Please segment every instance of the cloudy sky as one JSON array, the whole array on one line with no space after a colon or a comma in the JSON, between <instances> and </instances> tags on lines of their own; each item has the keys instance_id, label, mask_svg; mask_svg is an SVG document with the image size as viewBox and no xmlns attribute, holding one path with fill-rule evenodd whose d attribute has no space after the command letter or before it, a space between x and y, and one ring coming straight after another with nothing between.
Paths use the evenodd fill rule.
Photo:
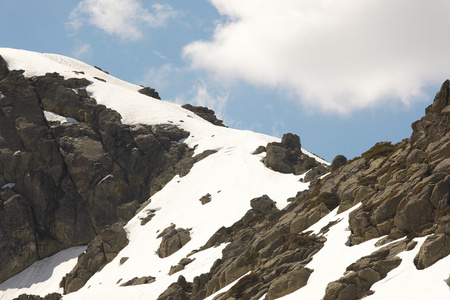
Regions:
<instances>
[{"instance_id":1,"label":"cloudy sky","mask_svg":"<svg viewBox=\"0 0 450 300\"><path fill-rule=\"evenodd\" d=\"M174 0L168 1L136 0L68 0L62 1L6 0L0 2L0 46L67 55L97 66L124 80L156 88L164 100L212 107L229 127L247 129L280 137L287 132L293 132L301 137L303 147L330 161L339 153L351 158L359 155L379 141L397 142L411 134L410 124L421 117L443 81L450 77L450 1L446 0L235 0Z\"/></svg>"}]
</instances>

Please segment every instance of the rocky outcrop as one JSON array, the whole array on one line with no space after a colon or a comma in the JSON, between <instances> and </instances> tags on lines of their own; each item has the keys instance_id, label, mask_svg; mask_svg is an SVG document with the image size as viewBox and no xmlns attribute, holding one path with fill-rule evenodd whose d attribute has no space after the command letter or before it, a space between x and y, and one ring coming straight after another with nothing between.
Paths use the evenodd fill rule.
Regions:
<instances>
[{"instance_id":1,"label":"rocky outcrop","mask_svg":"<svg viewBox=\"0 0 450 300\"><path fill-rule=\"evenodd\" d=\"M305 181L307 182L319 177L327 173L329 168L326 166L318 162L314 158L302 153L300 139L296 134L288 133L283 135L281 143L274 142L270 143L265 147L266 155L263 161L266 167L282 173L292 173L298 175L308 172L305 177ZM257 148L261 150L254 153L258 153L264 148Z\"/></svg>"},{"instance_id":2,"label":"rocky outcrop","mask_svg":"<svg viewBox=\"0 0 450 300\"><path fill-rule=\"evenodd\" d=\"M378 250L370 255L361 258L346 268L347 274L338 280L328 284L325 293L324 300L333 300L337 299L341 300L348 299L360 299L366 295L373 293L370 288L374 283L386 277L389 272L400 265L401 261L397 254L403 251L408 251L413 249L417 243L410 241L401 241L382 248Z\"/></svg>"},{"instance_id":3,"label":"rocky outcrop","mask_svg":"<svg viewBox=\"0 0 450 300\"><path fill-rule=\"evenodd\" d=\"M180 249L191 240L190 235L189 229L185 229L181 228L176 229L175 224L167 228L156 237L162 239L161 243L157 251L158 256L162 258L168 257Z\"/></svg>"},{"instance_id":4,"label":"rocky outcrop","mask_svg":"<svg viewBox=\"0 0 450 300\"><path fill-rule=\"evenodd\" d=\"M346 164L347 164L347 158L345 156L341 155L337 155L333 160L331 164L331 172L333 172L335 171Z\"/></svg>"},{"instance_id":5,"label":"rocky outcrop","mask_svg":"<svg viewBox=\"0 0 450 300\"><path fill-rule=\"evenodd\" d=\"M4 60L0 58L0 187L5 187L0 190L0 242L2 249L0 256L0 282L16 274L36 261L69 247L88 244L105 226L120 221L128 221L143 202L160 189L177 174L185 175L196 161L206 156L192 157L193 151L178 140L188 137L188 133L171 124L129 126L121 123L121 116L116 112L96 103L95 99L89 97L84 87L92 83L82 78L65 79L57 73L49 73L44 76L25 78L22 71L9 70ZM45 120L44 110L66 117L72 118L77 122L63 123Z\"/></svg>"},{"instance_id":6,"label":"rocky outcrop","mask_svg":"<svg viewBox=\"0 0 450 300\"><path fill-rule=\"evenodd\" d=\"M396 254L413 249L416 244L414 237L427 236L414 261L418 269L423 269L448 256L450 229L449 189L450 175L450 131L449 83L446 82L421 120L412 124L413 130L411 137L394 145L389 142L378 143L359 157L346 161L345 157L338 156L332 165L332 172L320 179L313 179L308 190L302 191L289 200L290 204L280 212L267 195L251 200L251 208L242 219L231 226L220 228L199 251L228 242L223 252L223 256L215 262L208 273L195 277L192 283L185 284L186 289L176 283L163 294L167 297L181 295L190 299L202 299L238 279L237 283L215 299L262 299L275 299L305 286L312 271L306 265L321 248L327 239L322 235L339 221L327 224L318 235L303 231L337 208L340 213L360 203L362 204L349 215L349 237L346 245L351 246L379 237L378 246L398 240L351 264L342 278L330 283L324 291L324 299L359 299L374 292L369 289L402 262ZM267 144L264 163L275 171L299 173L309 168L301 165L301 150L299 138L293 135L285 135L280 143Z\"/></svg>"},{"instance_id":7,"label":"rocky outcrop","mask_svg":"<svg viewBox=\"0 0 450 300\"><path fill-rule=\"evenodd\" d=\"M182 105L182 109L183 108L193 112L200 117L217 126L227 127L223 124L223 121L217 118L214 111L206 107L200 106L194 106L190 104L189 104Z\"/></svg>"},{"instance_id":8,"label":"rocky outcrop","mask_svg":"<svg viewBox=\"0 0 450 300\"><path fill-rule=\"evenodd\" d=\"M155 277L149 276L145 276L143 277L139 277L141 278L136 277L120 285L121 286L133 286L145 284L149 284L155 282Z\"/></svg>"},{"instance_id":9,"label":"rocky outcrop","mask_svg":"<svg viewBox=\"0 0 450 300\"><path fill-rule=\"evenodd\" d=\"M322 236L305 233L291 232L289 226L290 222L280 220L283 212L276 208L275 204L268 196L264 195L250 201L252 207L243 218L228 228L224 227L214 234L201 250L224 243L229 243L223 251L223 257L215 262L208 274L203 274L195 278L192 283L187 284L193 287L188 290L184 288L183 293L190 299L202 299L239 278L242 277L228 292L221 295L215 299L228 299L232 298L241 299L258 299L267 293L269 299L274 299L304 286L312 270L305 267L313 255L319 251L326 239ZM164 294L168 298L172 290L174 296L180 292L180 288L175 289L171 286ZM248 272L252 273L243 277Z\"/></svg>"},{"instance_id":10,"label":"rocky outcrop","mask_svg":"<svg viewBox=\"0 0 450 300\"><path fill-rule=\"evenodd\" d=\"M138 90L139 93L146 95L153 98L161 100L161 99L158 92L153 88L147 87L143 87L143 88Z\"/></svg>"},{"instance_id":11,"label":"rocky outcrop","mask_svg":"<svg viewBox=\"0 0 450 300\"><path fill-rule=\"evenodd\" d=\"M23 294L12 300L58 300L62 299L62 295L58 293L52 293L42 297L35 295L31 295Z\"/></svg>"},{"instance_id":12,"label":"rocky outcrop","mask_svg":"<svg viewBox=\"0 0 450 300\"><path fill-rule=\"evenodd\" d=\"M117 223L111 226L106 226L101 232L92 242L90 242L85 252L78 257L78 261L74 269L63 278L60 285L64 290L64 294L66 294L79 290L87 281L91 277L108 263L112 261L117 255L128 243L128 239L125 230L121 224Z\"/></svg>"}]
</instances>

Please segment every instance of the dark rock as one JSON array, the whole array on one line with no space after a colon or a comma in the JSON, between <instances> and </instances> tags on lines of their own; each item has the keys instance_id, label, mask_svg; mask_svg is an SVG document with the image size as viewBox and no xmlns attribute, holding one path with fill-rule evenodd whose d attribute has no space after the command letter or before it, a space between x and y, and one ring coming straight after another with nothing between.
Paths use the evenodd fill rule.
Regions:
<instances>
[{"instance_id":1,"label":"dark rock","mask_svg":"<svg viewBox=\"0 0 450 300\"><path fill-rule=\"evenodd\" d=\"M345 156L341 155L337 155L333 160L331 166L331 172L333 172L335 171L346 164L347 164L347 158Z\"/></svg>"},{"instance_id":2,"label":"dark rock","mask_svg":"<svg viewBox=\"0 0 450 300\"><path fill-rule=\"evenodd\" d=\"M421 270L426 268L432 265L439 260L449 255L450 253L450 236L446 234L441 233L441 234L432 235L427 238L421 247L419 252L416 256L414 260L414 264L416 265L417 269Z\"/></svg>"},{"instance_id":3,"label":"dark rock","mask_svg":"<svg viewBox=\"0 0 450 300\"><path fill-rule=\"evenodd\" d=\"M18 273L29 266L35 261L39 259L35 235L35 224L33 220L33 215L31 207L24 198L12 192L13 195L9 199L0 201L1 205L0 210L0 250L0 259L1 263L0 274L0 282L4 281L10 277Z\"/></svg>"},{"instance_id":4,"label":"dark rock","mask_svg":"<svg viewBox=\"0 0 450 300\"><path fill-rule=\"evenodd\" d=\"M158 92L154 89L149 87L145 87L137 91L140 93L146 95L153 98L161 100L161 99Z\"/></svg>"},{"instance_id":5,"label":"dark rock","mask_svg":"<svg viewBox=\"0 0 450 300\"><path fill-rule=\"evenodd\" d=\"M49 294L45 295L47 296L41 297L36 295L32 295L22 294L18 297L13 299L14 300L58 300L62 299L62 295L58 293L53 293Z\"/></svg>"},{"instance_id":6,"label":"dark rock","mask_svg":"<svg viewBox=\"0 0 450 300\"><path fill-rule=\"evenodd\" d=\"M268 300L276 299L289 294L297 290L306 285L309 278L313 270L306 268L300 268L302 269L295 270L288 273L273 281L273 282L270 286L266 296Z\"/></svg>"},{"instance_id":7,"label":"dark rock","mask_svg":"<svg viewBox=\"0 0 450 300\"><path fill-rule=\"evenodd\" d=\"M189 300L191 299L186 293L183 289L182 286L177 283L175 283L171 285L156 299L159 300Z\"/></svg>"},{"instance_id":8,"label":"dark rock","mask_svg":"<svg viewBox=\"0 0 450 300\"><path fill-rule=\"evenodd\" d=\"M9 71L8 66L6 62L0 54L0 80L1 80L7 75Z\"/></svg>"},{"instance_id":9,"label":"dark rock","mask_svg":"<svg viewBox=\"0 0 450 300\"><path fill-rule=\"evenodd\" d=\"M431 107L432 112L441 112L446 106L450 105L450 80L446 80L442 85L440 91L437 93L435 98Z\"/></svg>"},{"instance_id":10,"label":"dark rock","mask_svg":"<svg viewBox=\"0 0 450 300\"><path fill-rule=\"evenodd\" d=\"M136 277L120 285L121 286L133 286L145 284L149 284L155 282L155 277L149 276L145 276L143 277L139 277L141 278Z\"/></svg>"},{"instance_id":11,"label":"dark rock","mask_svg":"<svg viewBox=\"0 0 450 300\"><path fill-rule=\"evenodd\" d=\"M187 265L194 261L196 259L184 258L175 266L173 266L170 268L169 275L171 275L184 269L186 265Z\"/></svg>"},{"instance_id":12,"label":"dark rock","mask_svg":"<svg viewBox=\"0 0 450 300\"><path fill-rule=\"evenodd\" d=\"M269 143L266 147L266 156L263 161L266 167L282 173L292 173L299 175L304 173L311 169L320 165L315 159L304 154L302 155L300 139L296 134L288 133L283 135L282 141L279 143L275 142ZM317 174L316 175L320 173L322 169L316 169Z\"/></svg>"},{"instance_id":13,"label":"dark rock","mask_svg":"<svg viewBox=\"0 0 450 300\"><path fill-rule=\"evenodd\" d=\"M309 182L319 178L329 172L329 168L328 168L322 164L320 164L311 169L306 173L304 178L304 182Z\"/></svg>"},{"instance_id":14,"label":"dark rock","mask_svg":"<svg viewBox=\"0 0 450 300\"><path fill-rule=\"evenodd\" d=\"M187 243L191 240L189 230L181 228L176 229L174 224L164 230L163 232L159 234L157 238L162 238L161 243L157 251L158 256L162 258L167 257L174 253L183 247Z\"/></svg>"},{"instance_id":15,"label":"dark rock","mask_svg":"<svg viewBox=\"0 0 450 300\"><path fill-rule=\"evenodd\" d=\"M210 202L211 202L211 193L210 195L209 193L205 195L200 198L200 203L201 201L202 205L204 205Z\"/></svg>"},{"instance_id":16,"label":"dark rock","mask_svg":"<svg viewBox=\"0 0 450 300\"><path fill-rule=\"evenodd\" d=\"M107 74L108 74L110 73L106 71L97 66L95 66L93 67Z\"/></svg>"},{"instance_id":17,"label":"dark rock","mask_svg":"<svg viewBox=\"0 0 450 300\"><path fill-rule=\"evenodd\" d=\"M289 150L282 148L280 144L276 143L269 143L266 148L266 156L264 160L264 164L269 168L276 171L283 173L294 173L294 166L296 162L291 156Z\"/></svg>"},{"instance_id":18,"label":"dark rock","mask_svg":"<svg viewBox=\"0 0 450 300\"><path fill-rule=\"evenodd\" d=\"M101 232L88 246L85 252L78 257L78 261L73 270L64 277L60 284L60 285L64 290L64 295L79 290L89 279L93 275L116 257L119 252L128 244L128 239L125 231L122 225L117 223L111 226L106 226Z\"/></svg>"},{"instance_id":19,"label":"dark rock","mask_svg":"<svg viewBox=\"0 0 450 300\"><path fill-rule=\"evenodd\" d=\"M265 152L266 152L266 147L262 146L260 146L252 153L255 155Z\"/></svg>"},{"instance_id":20,"label":"dark rock","mask_svg":"<svg viewBox=\"0 0 450 300\"><path fill-rule=\"evenodd\" d=\"M275 209L277 209L274 201L267 196L267 195L260 196L262 197L252 199L250 203L253 210L259 213L265 214Z\"/></svg>"},{"instance_id":21,"label":"dark rock","mask_svg":"<svg viewBox=\"0 0 450 300\"><path fill-rule=\"evenodd\" d=\"M217 126L227 127L223 124L223 121L217 118L214 111L206 107L198 106L194 106L190 104L189 104L182 105L182 109L183 108L193 112L200 117Z\"/></svg>"},{"instance_id":22,"label":"dark rock","mask_svg":"<svg viewBox=\"0 0 450 300\"><path fill-rule=\"evenodd\" d=\"M401 259L396 255L404 250L408 251L414 248L417 242L405 241L401 241L382 248L367 256L360 258L354 263L347 267L347 274L342 277L338 280L328 284L325 293L324 300L339 299L360 299L369 293L371 286L376 282L386 277L389 272L400 265Z\"/></svg>"},{"instance_id":23,"label":"dark rock","mask_svg":"<svg viewBox=\"0 0 450 300\"><path fill-rule=\"evenodd\" d=\"M290 133L287 133L283 135L281 142L281 146L286 149L291 150L300 150L301 153L301 145L300 138L298 135Z\"/></svg>"}]
</instances>

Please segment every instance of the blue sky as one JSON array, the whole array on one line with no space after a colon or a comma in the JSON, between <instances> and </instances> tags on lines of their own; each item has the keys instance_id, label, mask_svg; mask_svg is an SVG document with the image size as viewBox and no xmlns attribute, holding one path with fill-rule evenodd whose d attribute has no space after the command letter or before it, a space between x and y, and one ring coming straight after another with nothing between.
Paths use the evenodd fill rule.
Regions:
<instances>
[{"instance_id":1,"label":"blue sky","mask_svg":"<svg viewBox=\"0 0 450 300\"><path fill-rule=\"evenodd\" d=\"M421 117L443 81L450 77L450 41L447 37L450 30L450 2L445 0L426 2L418 0L369 0L365 1L347 0L203 0L146 1L142 0L100 0L66 1L5 0L0 3L0 46L66 55L100 67L116 77L135 83L156 88L164 100L212 107L229 127L250 130L280 137L288 131L300 135L304 148L330 161L339 153L351 158L359 155L379 141L397 142L411 135L410 124Z\"/></svg>"}]
</instances>

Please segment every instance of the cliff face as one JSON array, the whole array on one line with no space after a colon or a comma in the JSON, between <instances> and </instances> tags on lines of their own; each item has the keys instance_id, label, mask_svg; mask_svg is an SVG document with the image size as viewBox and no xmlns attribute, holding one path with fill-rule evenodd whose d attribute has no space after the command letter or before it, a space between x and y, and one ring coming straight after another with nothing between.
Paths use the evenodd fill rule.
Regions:
<instances>
[{"instance_id":1,"label":"cliff face","mask_svg":"<svg viewBox=\"0 0 450 300\"><path fill-rule=\"evenodd\" d=\"M187 146L177 141L187 137L189 133L169 124L128 126L121 123L121 116L116 112L96 103L95 99L89 97L85 89L91 82L85 79L74 78L65 80L56 73L25 79L23 71L9 70L5 61L0 56L0 188L0 257L0 282L23 270L37 260L47 257L71 246L88 244L106 226L119 221L126 222L134 215L139 206L183 168L189 169L189 164L178 163L184 158L190 158L192 153ZM64 115L63 121L50 121L59 115Z\"/></svg>"}]
</instances>

